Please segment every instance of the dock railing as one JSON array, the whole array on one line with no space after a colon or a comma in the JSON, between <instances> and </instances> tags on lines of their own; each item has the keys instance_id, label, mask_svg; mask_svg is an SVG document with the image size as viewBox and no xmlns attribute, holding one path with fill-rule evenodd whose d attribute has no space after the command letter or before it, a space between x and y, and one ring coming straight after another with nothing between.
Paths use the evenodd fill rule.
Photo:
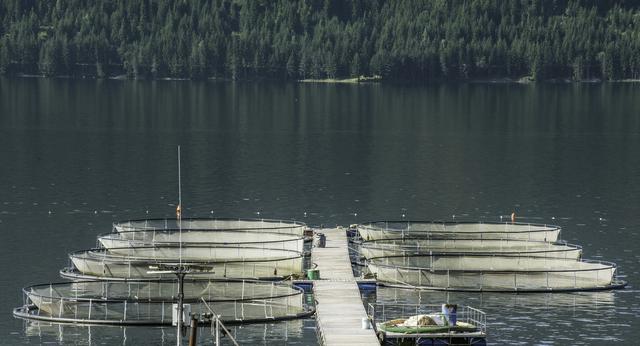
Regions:
<instances>
[{"instance_id":1,"label":"dock railing","mask_svg":"<svg viewBox=\"0 0 640 346\"><path fill-rule=\"evenodd\" d=\"M237 341L222 322L220 319L221 315L220 315L215 312L204 298L201 299L203 303L212 315L211 327L215 338L215 345L218 346L220 345L220 334L221 336L220 328L227 335L229 339L235 346L239 346Z\"/></svg>"}]
</instances>

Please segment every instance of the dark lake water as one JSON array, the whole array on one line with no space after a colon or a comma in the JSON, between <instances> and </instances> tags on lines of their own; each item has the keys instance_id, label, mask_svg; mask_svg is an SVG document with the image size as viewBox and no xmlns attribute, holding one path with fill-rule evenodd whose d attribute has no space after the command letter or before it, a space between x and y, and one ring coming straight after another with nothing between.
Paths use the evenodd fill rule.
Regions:
<instances>
[{"instance_id":1,"label":"dark lake water","mask_svg":"<svg viewBox=\"0 0 640 346\"><path fill-rule=\"evenodd\" d=\"M48 79L0 79L0 253L1 259L0 344L173 344L173 329L51 327L26 324L11 317L11 309L22 304L21 287L31 284L61 280L56 273L67 264L67 252L93 246L99 233L109 232L113 221L132 218L173 216L177 199L176 145L182 146L184 216L292 218L314 225L340 225L382 219L421 219L494 221L515 211L523 221L563 225L562 239L584 246L584 257L616 262L630 284L624 291L566 294L450 294L449 299L487 311L489 341L496 344L569 344L638 343L640 332L640 84L547 84L543 85L479 84L424 86L233 83L164 81L111 81ZM239 331L246 344L316 344L313 319L296 323L249 326ZM441 293L380 289L377 300L440 303L447 297Z\"/></svg>"}]
</instances>

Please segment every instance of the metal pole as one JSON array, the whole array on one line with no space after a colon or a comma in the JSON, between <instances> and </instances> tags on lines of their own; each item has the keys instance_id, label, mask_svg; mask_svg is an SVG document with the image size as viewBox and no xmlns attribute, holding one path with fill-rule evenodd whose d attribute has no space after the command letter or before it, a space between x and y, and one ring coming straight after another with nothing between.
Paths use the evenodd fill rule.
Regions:
<instances>
[{"instance_id":1,"label":"metal pole","mask_svg":"<svg viewBox=\"0 0 640 346\"><path fill-rule=\"evenodd\" d=\"M180 146L179 144L177 149L178 163L178 190L179 204L181 208L181 206L181 164L180 160L181 160Z\"/></svg>"},{"instance_id":2,"label":"metal pole","mask_svg":"<svg viewBox=\"0 0 640 346\"><path fill-rule=\"evenodd\" d=\"M219 317L216 313L215 316L216 320L215 327L215 345L218 346L220 345L220 334Z\"/></svg>"},{"instance_id":3,"label":"metal pole","mask_svg":"<svg viewBox=\"0 0 640 346\"><path fill-rule=\"evenodd\" d=\"M184 279L185 274L181 268L176 274L178 278L179 283L178 288L178 310L177 333L177 346L182 346L182 341L183 307L183 303L184 295L183 291Z\"/></svg>"},{"instance_id":4,"label":"metal pole","mask_svg":"<svg viewBox=\"0 0 640 346\"><path fill-rule=\"evenodd\" d=\"M197 316L196 318L194 314L191 319L190 328L191 328L189 342L189 346L196 346L197 342L197 333L198 321Z\"/></svg>"},{"instance_id":5,"label":"metal pole","mask_svg":"<svg viewBox=\"0 0 640 346\"><path fill-rule=\"evenodd\" d=\"M182 223L181 219L182 209L181 183L181 158L180 147L179 144L177 149L178 167L178 198L179 198L177 210L177 214L179 230L179 257L180 265L182 265Z\"/></svg>"}]
</instances>

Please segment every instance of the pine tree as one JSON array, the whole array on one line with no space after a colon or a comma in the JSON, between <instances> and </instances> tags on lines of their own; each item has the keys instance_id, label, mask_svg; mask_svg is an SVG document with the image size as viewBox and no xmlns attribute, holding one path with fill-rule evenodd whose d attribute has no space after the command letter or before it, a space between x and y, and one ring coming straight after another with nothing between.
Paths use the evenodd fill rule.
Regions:
<instances>
[{"instance_id":1,"label":"pine tree","mask_svg":"<svg viewBox=\"0 0 640 346\"><path fill-rule=\"evenodd\" d=\"M204 43L203 41L194 42L191 49L189 67L190 65L190 74L191 78L199 79L207 77L207 60Z\"/></svg>"},{"instance_id":2,"label":"pine tree","mask_svg":"<svg viewBox=\"0 0 640 346\"><path fill-rule=\"evenodd\" d=\"M54 76L58 72L59 56L60 56L58 47L57 42L53 39L48 39L41 47L39 57L38 66L40 73L46 76Z\"/></svg>"},{"instance_id":3,"label":"pine tree","mask_svg":"<svg viewBox=\"0 0 640 346\"><path fill-rule=\"evenodd\" d=\"M360 57L358 53L355 53L352 60L351 59L350 73L352 77L354 77L358 78L361 76L362 72L362 68L360 60Z\"/></svg>"},{"instance_id":4,"label":"pine tree","mask_svg":"<svg viewBox=\"0 0 640 346\"><path fill-rule=\"evenodd\" d=\"M10 64L9 41L6 37L2 37L1 39L0 37L0 75L4 75L7 71L9 67Z\"/></svg>"},{"instance_id":5,"label":"pine tree","mask_svg":"<svg viewBox=\"0 0 640 346\"><path fill-rule=\"evenodd\" d=\"M329 76L339 78L375 73L390 79L430 80L436 78L483 78L487 76L505 76L520 77L528 73L540 80L547 78L637 78L640 73L640 20L640 6L631 1L523 0L488 1L484 0L447 1L281 0L265 1L223 0L209 1L133 0L40 2L11 0L0 2L0 72L39 72L47 74L72 74L93 64L98 77L124 70L132 77L151 75L155 78L169 76L199 78L211 75L239 78L263 77L293 79L309 77L323 78Z\"/></svg>"},{"instance_id":6,"label":"pine tree","mask_svg":"<svg viewBox=\"0 0 640 346\"><path fill-rule=\"evenodd\" d=\"M286 68L286 73L288 78L296 78L297 74L297 67L298 65L296 60L296 56L294 52L291 52L287 61Z\"/></svg>"}]
</instances>

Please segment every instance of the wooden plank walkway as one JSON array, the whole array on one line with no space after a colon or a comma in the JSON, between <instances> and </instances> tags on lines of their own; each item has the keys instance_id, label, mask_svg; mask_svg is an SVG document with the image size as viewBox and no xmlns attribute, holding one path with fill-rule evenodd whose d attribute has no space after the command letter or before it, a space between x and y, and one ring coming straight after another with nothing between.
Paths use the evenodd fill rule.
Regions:
<instances>
[{"instance_id":1,"label":"wooden plank walkway","mask_svg":"<svg viewBox=\"0 0 640 346\"><path fill-rule=\"evenodd\" d=\"M312 262L316 263L320 273L320 280L315 280L313 285L314 297L317 302L316 307L316 317L322 345L380 345L374 329L362 329L362 319L367 317L356 281L353 275L348 250L348 244L345 229L323 229L318 232L324 233L327 239L325 248L312 248Z\"/></svg>"}]
</instances>

